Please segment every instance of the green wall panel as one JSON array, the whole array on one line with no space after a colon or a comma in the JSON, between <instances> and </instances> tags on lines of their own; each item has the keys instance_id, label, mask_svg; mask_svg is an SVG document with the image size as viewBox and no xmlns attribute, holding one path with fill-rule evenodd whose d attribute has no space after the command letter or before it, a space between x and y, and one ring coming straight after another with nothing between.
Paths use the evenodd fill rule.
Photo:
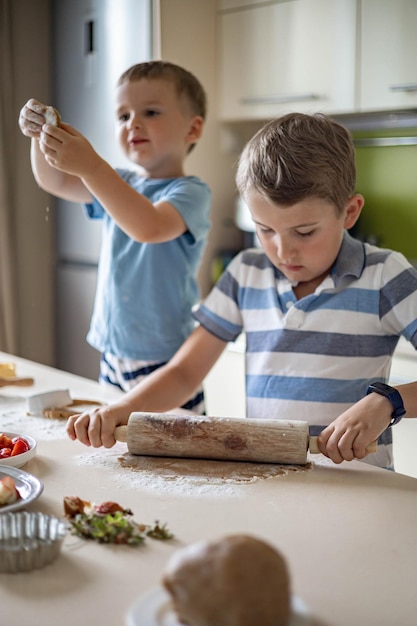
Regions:
<instances>
[{"instance_id":1,"label":"green wall panel","mask_svg":"<svg viewBox=\"0 0 417 626\"><path fill-rule=\"evenodd\" d=\"M365 204L358 226L359 233L366 237L375 236L379 245L401 252L412 261L417 261L417 145L379 146L362 146L358 144L356 148L357 178L357 192L365 196ZM394 132L384 131L383 137L417 136L417 129L413 128ZM381 133L382 132L352 133L355 139L381 138Z\"/></svg>"}]
</instances>

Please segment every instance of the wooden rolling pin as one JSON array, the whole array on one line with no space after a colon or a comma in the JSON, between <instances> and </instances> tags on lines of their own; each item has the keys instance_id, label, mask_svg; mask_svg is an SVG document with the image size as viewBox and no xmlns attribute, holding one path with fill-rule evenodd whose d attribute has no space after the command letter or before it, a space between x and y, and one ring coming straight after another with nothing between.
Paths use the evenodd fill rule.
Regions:
<instances>
[{"instance_id":1,"label":"wooden rolling pin","mask_svg":"<svg viewBox=\"0 0 417 626\"><path fill-rule=\"evenodd\" d=\"M128 425L115 428L115 440L126 442L129 452L134 455L176 457L236 461L244 461L287 464L306 464L308 450L312 453L319 453L316 437L309 437L308 423L304 421L290 421L269 419L227 418L136 412L130 415ZM370 452L376 451L376 441L366 448Z\"/></svg>"}]
</instances>

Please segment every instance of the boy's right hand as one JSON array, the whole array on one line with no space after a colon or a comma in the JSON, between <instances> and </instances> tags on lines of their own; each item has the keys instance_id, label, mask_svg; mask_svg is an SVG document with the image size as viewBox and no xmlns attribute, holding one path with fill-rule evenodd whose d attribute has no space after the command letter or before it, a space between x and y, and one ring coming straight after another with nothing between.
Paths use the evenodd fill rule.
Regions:
<instances>
[{"instance_id":1,"label":"boy's right hand","mask_svg":"<svg viewBox=\"0 0 417 626\"><path fill-rule=\"evenodd\" d=\"M39 138L42 127L46 122L44 114L47 108L47 106L34 99L30 99L21 109L18 122L21 130L24 135L31 138Z\"/></svg>"},{"instance_id":2,"label":"boy's right hand","mask_svg":"<svg viewBox=\"0 0 417 626\"><path fill-rule=\"evenodd\" d=\"M96 408L90 411L71 416L67 422L66 431L69 438L73 440L77 439L86 446L99 447L111 448L116 442L114 433L117 426L126 425L130 415L130 410L126 408L122 401L114 404Z\"/></svg>"}]
</instances>

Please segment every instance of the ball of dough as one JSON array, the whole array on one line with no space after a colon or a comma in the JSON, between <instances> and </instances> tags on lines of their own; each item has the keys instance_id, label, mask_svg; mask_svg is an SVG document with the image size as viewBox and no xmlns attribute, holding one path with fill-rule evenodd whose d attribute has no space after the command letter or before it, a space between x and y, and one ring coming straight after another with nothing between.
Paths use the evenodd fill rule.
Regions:
<instances>
[{"instance_id":1,"label":"ball of dough","mask_svg":"<svg viewBox=\"0 0 417 626\"><path fill-rule=\"evenodd\" d=\"M51 106L47 106L44 112L43 113L45 118L45 122L51 125L56 126L60 126L61 122L61 117L59 113L55 108Z\"/></svg>"},{"instance_id":2,"label":"ball of dough","mask_svg":"<svg viewBox=\"0 0 417 626\"><path fill-rule=\"evenodd\" d=\"M249 535L229 535L213 541L205 541L193 544L174 553L167 565L162 581L172 599L174 609L181 624L192 626L286 626L290 617L290 582L288 569L284 557L273 547L264 541Z\"/></svg>"}]
</instances>

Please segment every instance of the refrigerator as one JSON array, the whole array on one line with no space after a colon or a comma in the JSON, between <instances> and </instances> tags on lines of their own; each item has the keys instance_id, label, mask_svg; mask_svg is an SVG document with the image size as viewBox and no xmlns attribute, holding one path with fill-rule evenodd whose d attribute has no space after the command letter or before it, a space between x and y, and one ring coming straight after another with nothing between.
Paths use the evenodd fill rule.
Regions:
<instances>
[{"instance_id":1,"label":"refrigerator","mask_svg":"<svg viewBox=\"0 0 417 626\"><path fill-rule=\"evenodd\" d=\"M70 123L85 135L97 152L113 166L127 166L128 162L117 145L115 138L114 90L119 75L133 64L149 60L152 54L152 0L53 0L52 8L53 42L53 105L60 111L63 121ZM56 364L58 368L89 378L98 379L100 354L86 343L86 338L94 303L101 236L101 221L88 220L82 206L56 198L54 204L56 216Z\"/></svg>"}]
</instances>

